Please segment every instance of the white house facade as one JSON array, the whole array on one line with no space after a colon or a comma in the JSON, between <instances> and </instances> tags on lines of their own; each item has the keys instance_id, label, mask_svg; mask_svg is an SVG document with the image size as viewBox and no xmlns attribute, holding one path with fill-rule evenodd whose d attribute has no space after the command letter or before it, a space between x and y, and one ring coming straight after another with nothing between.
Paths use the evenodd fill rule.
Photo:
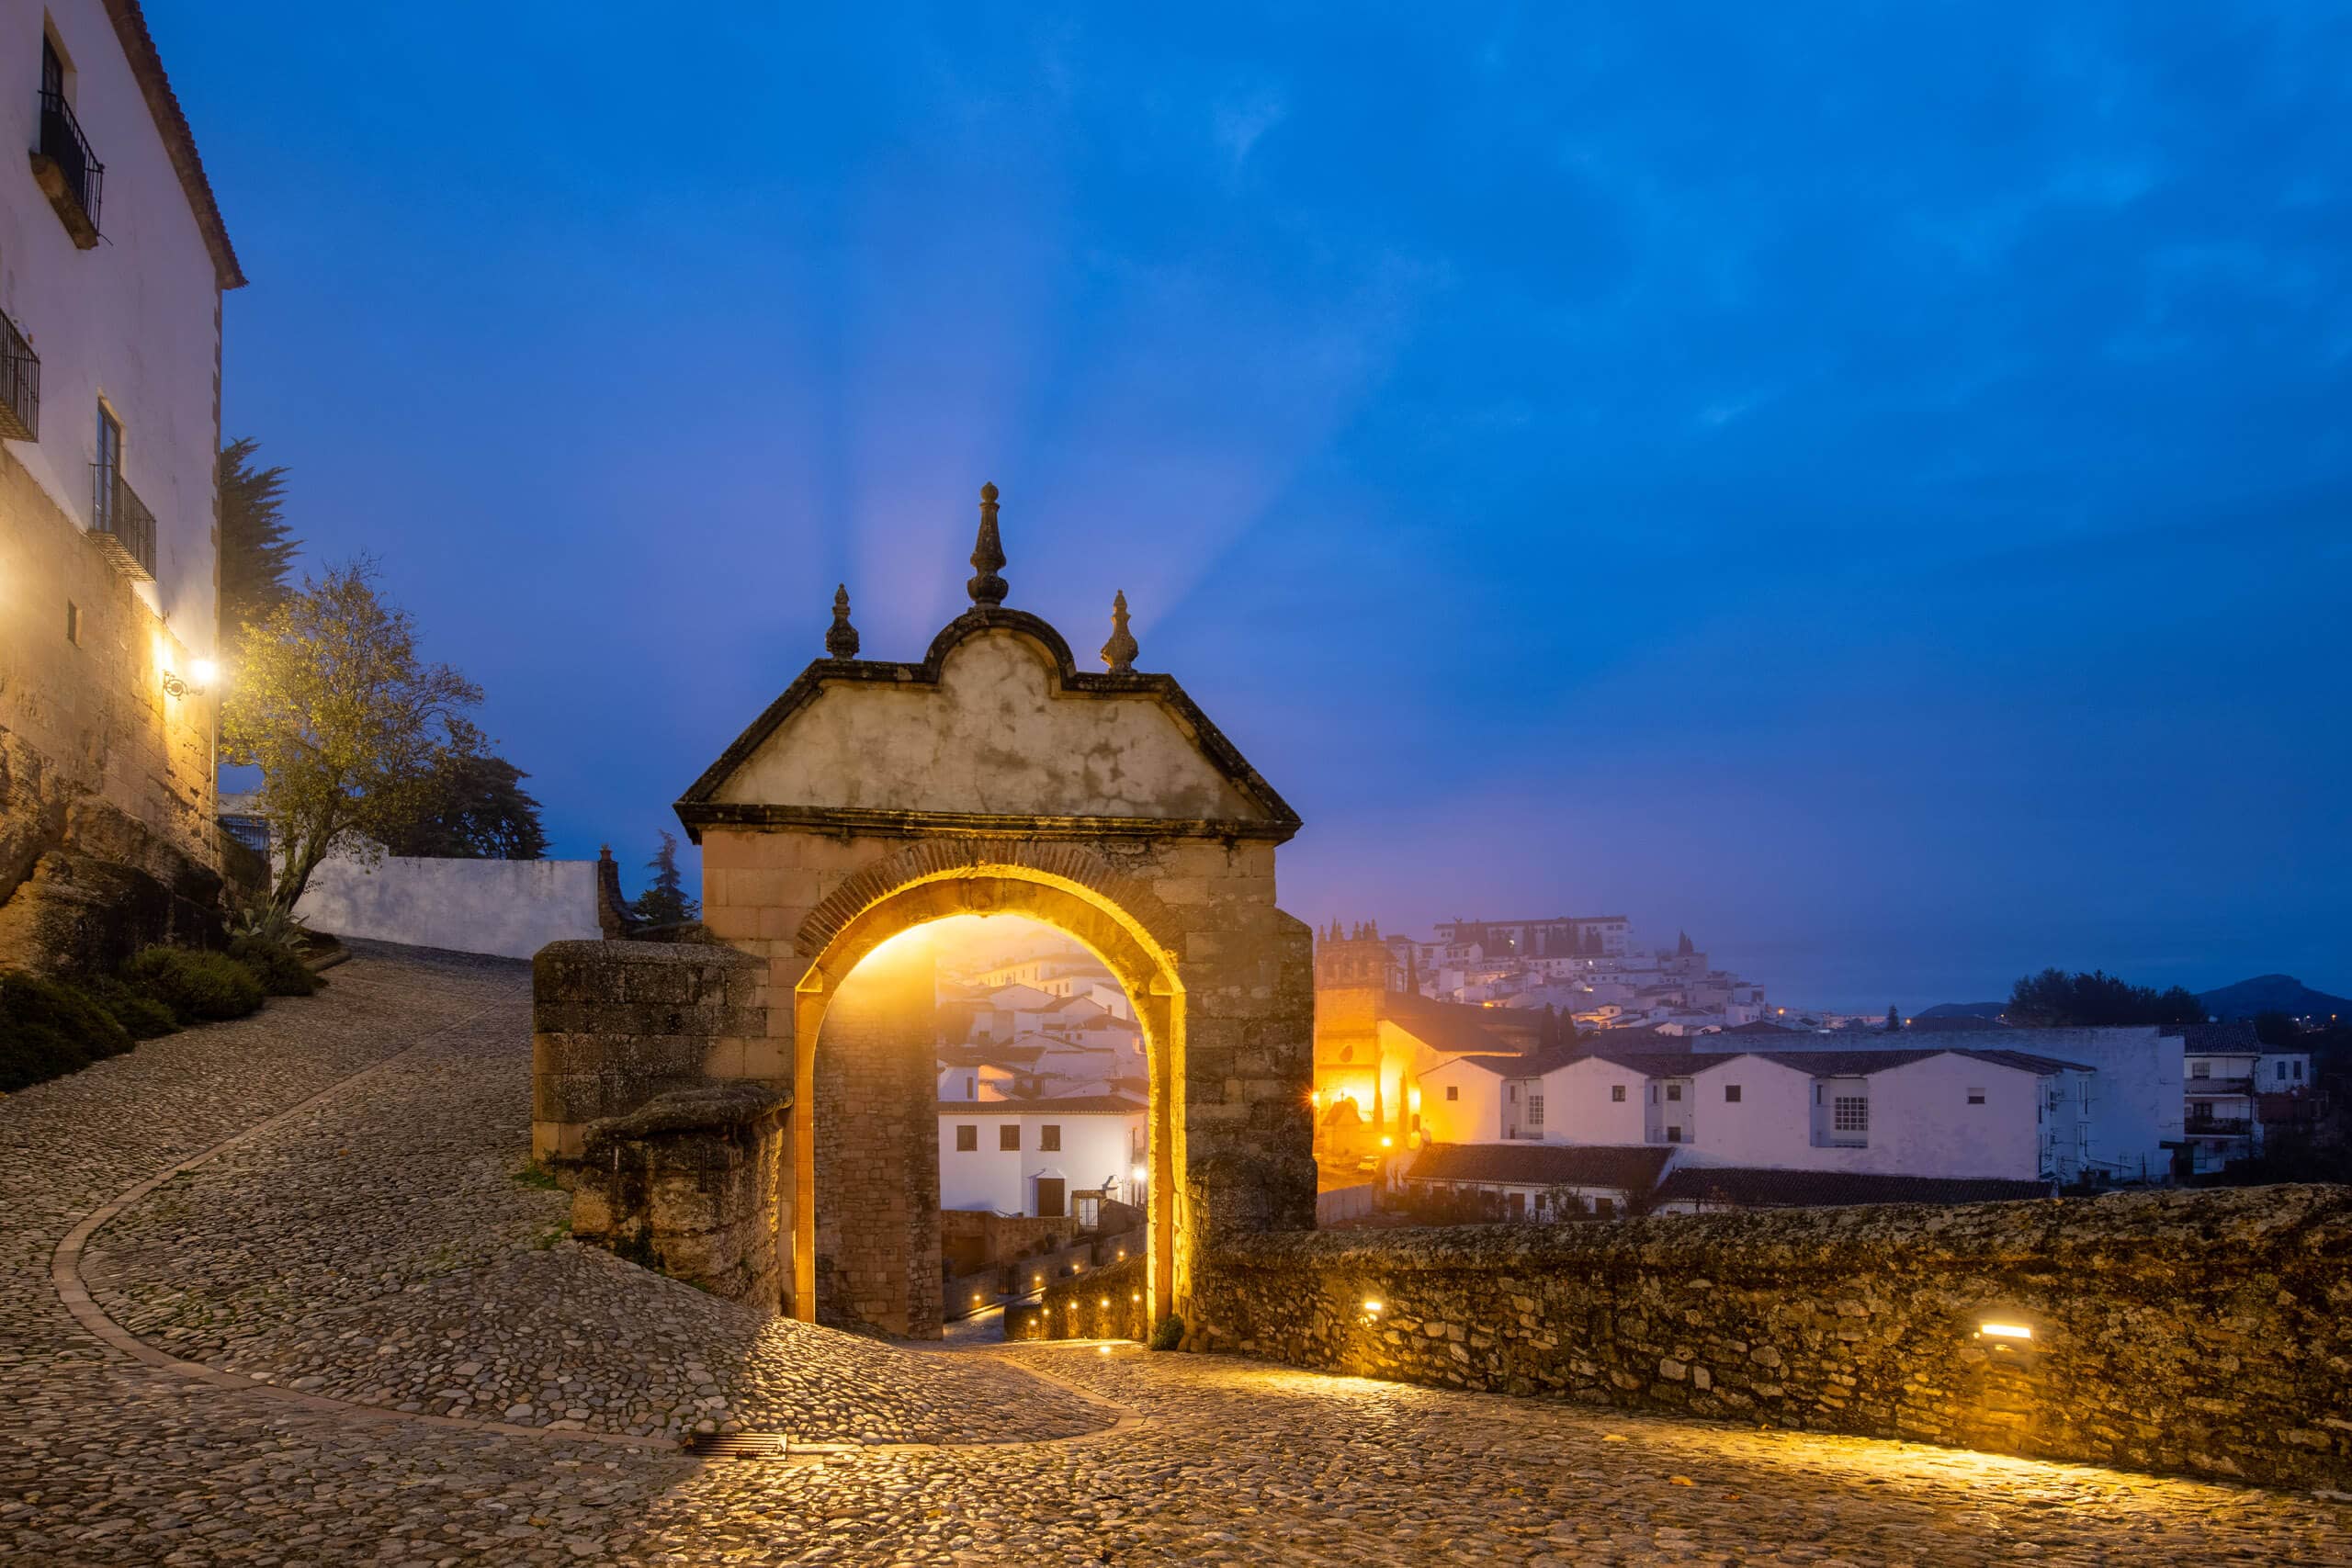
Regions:
<instances>
[{"instance_id":1,"label":"white house facade","mask_svg":"<svg viewBox=\"0 0 2352 1568\"><path fill-rule=\"evenodd\" d=\"M1070 1213L1073 1198L1088 1192L1142 1206L1148 1108L1140 1097L1114 1095L1021 1100L943 1100L939 1105L940 1203L943 1209L990 1211L1008 1215L1058 1217Z\"/></svg>"}]
</instances>

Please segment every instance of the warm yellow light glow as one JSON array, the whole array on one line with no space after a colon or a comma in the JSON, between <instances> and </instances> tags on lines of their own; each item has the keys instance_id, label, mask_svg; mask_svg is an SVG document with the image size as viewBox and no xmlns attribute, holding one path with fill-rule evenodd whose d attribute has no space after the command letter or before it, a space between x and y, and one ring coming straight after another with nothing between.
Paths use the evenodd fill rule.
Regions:
<instances>
[{"instance_id":1,"label":"warm yellow light glow","mask_svg":"<svg viewBox=\"0 0 2352 1568\"><path fill-rule=\"evenodd\" d=\"M1384 1310L1384 1303L1376 1299L1367 1299L1363 1303L1363 1308L1366 1313L1377 1314Z\"/></svg>"},{"instance_id":2,"label":"warm yellow light glow","mask_svg":"<svg viewBox=\"0 0 2352 1568\"><path fill-rule=\"evenodd\" d=\"M192 661L190 668L191 678L198 687L209 687L216 680L219 669L213 660L200 658Z\"/></svg>"},{"instance_id":3,"label":"warm yellow light glow","mask_svg":"<svg viewBox=\"0 0 2352 1568\"><path fill-rule=\"evenodd\" d=\"M1099 1306L1106 1308L1111 1304L1110 1298L1106 1297L1100 1298Z\"/></svg>"},{"instance_id":4,"label":"warm yellow light glow","mask_svg":"<svg viewBox=\"0 0 2352 1568\"><path fill-rule=\"evenodd\" d=\"M2031 1327L2022 1325L1987 1321L1981 1324L1980 1332L1984 1335L2004 1338L2030 1340L2033 1337Z\"/></svg>"},{"instance_id":5,"label":"warm yellow light glow","mask_svg":"<svg viewBox=\"0 0 2352 1568\"><path fill-rule=\"evenodd\" d=\"M1131 1175L1133 1181L1139 1184L1145 1182L1148 1178L1147 1168L1144 1165L1138 1164L1132 1168Z\"/></svg>"},{"instance_id":6,"label":"warm yellow light glow","mask_svg":"<svg viewBox=\"0 0 2352 1568\"><path fill-rule=\"evenodd\" d=\"M932 939L923 926L918 925L900 931L876 944L865 956L866 960L891 960L911 956L914 951L928 943Z\"/></svg>"},{"instance_id":7,"label":"warm yellow light glow","mask_svg":"<svg viewBox=\"0 0 2352 1568\"><path fill-rule=\"evenodd\" d=\"M1140 1302L1140 1292L1133 1292L1131 1295L1131 1302Z\"/></svg>"},{"instance_id":8,"label":"warm yellow light glow","mask_svg":"<svg viewBox=\"0 0 2352 1568\"><path fill-rule=\"evenodd\" d=\"M1125 1250L1124 1248L1117 1250L1116 1259L1124 1261L1127 1255Z\"/></svg>"},{"instance_id":9,"label":"warm yellow light glow","mask_svg":"<svg viewBox=\"0 0 2352 1568\"><path fill-rule=\"evenodd\" d=\"M1380 1140L1380 1145L1384 1148L1389 1148L1393 1146L1393 1137L1389 1135L1383 1135Z\"/></svg>"},{"instance_id":10,"label":"warm yellow light glow","mask_svg":"<svg viewBox=\"0 0 2352 1568\"><path fill-rule=\"evenodd\" d=\"M1319 1109L1322 1097L1320 1089L1310 1090L1308 1098L1311 1105Z\"/></svg>"},{"instance_id":11,"label":"warm yellow light glow","mask_svg":"<svg viewBox=\"0 0 2352 1568\"><path fill-rule=\"evenodd\" d=\"M1106 1344L1098 1347L1098 1353L1106 1356L1111 1354L1112 1347Z\"/></svg>"}]
</instances>

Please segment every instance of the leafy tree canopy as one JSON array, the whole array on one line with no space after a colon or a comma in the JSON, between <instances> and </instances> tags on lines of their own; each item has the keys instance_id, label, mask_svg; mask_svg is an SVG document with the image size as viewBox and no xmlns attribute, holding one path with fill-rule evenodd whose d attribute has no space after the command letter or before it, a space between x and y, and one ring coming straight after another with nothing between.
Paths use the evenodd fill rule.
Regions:
<instances>
[{"instance_id":1,"label":"leafy tree canopy","mask_svg":"<svg viewBox=\"0 0 2352 1568\"><path fill-rule=\"evenodd\" d=\"M645 869L653 874L650 886L636 902L632 909L639 919L660 926L699 919L699 902L686 895L676 859L677 842L675 836L663 829L660 832L661 846Z\"/></svg>"},{"instance_id":2,"label":"leafy tree canopy","mask_svg":"<svg viewBox=\"0 0 2352 1568\"><path fill-rule=\"evenodd\" d=\"M252 459L258 443L244 437L223 448L219 455L218 473L220 527L219 620L233 645L245 624L261 618L285 601L290 591L286 580L300 541L292 537L281 515L284 467L255 468Z\"/></svg>"},{"instance_id":3,"label":"leafy tree canopy","mask_svg":"<svg viewBox=\"0 0 2352 1568\"><path fill-rule=\"evenodd\" d=\"M2187 1024L2206 1021L2204 1007L2193 994L2177 986L2160 993L2151 987L2134 986L2099 971L2069 975L2054 967L2018 979L2004 1016L2010 1023L2032 1027L2076 1027Z\"/></svg>"},{"instance_id":4,"label":"leafy tree canopy","mask_svg":"<svg viewBox=\"0 0 2352 1568\"><path fill-rule=\"evenodd\" d=\"M527 773L490 751L486 738L467 719L450 720L451 746L442 756L431 781L428 806L415 821L383 840L391 854L420 857L527 860L543 859L547 847L538 802L521 785Z\"/></svg>"},{"instance_id":5,"label":"leafy tree canopy","mask_svg":"<svg viewBox=\"0 0 2352 1568\"><path fill-rule=\"evenodd\" d=\"M434 809L447 768L481 739L462 711L481 702L481 690L448 666L425 663L418 657L413 619L377 597L372 563L363 559L328 570L250 625L239 668L221 706L222 749L229 762L263 769L259 803L284 853L270 897L276 908L292 909L318 864L340 846L365 857L379 853L374 845L399 836Z\"/></svg>"}]
</instances>

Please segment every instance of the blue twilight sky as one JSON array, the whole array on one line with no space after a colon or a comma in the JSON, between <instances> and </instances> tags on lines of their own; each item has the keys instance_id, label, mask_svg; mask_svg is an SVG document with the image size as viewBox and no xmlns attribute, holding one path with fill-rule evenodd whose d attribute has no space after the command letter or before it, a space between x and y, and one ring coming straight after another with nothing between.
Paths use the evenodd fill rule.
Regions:
<instances>
[{"instance_id":1,"label":"blue twilight sky","mask_svg":"<svg viewBox=\"0 0 2352 1568\"><path fill-rule=\"evenodd\" d=\"M558 852L643 857L684 784L814 655L843 578L870 656L913 658L960 604L978 482L1002 485L1012 597L1092 650L1124 587L1147 668L1172 671L1308 821L1283 861L1286 907L1421 931L1435 918L1624 911L1658 940L1679 929L1783 999L1872 1007L1988 998L2045 962L2205 987L2271 969L2351 992L2352 22L2339 5L2088 5L699 7L682 24L643 6L149 3L253 286L228 304L227 428L292 468L291 516L320 560L372 551L431 647L487 687L486 724L542 797Z\"/></svg>"}]
</instances>

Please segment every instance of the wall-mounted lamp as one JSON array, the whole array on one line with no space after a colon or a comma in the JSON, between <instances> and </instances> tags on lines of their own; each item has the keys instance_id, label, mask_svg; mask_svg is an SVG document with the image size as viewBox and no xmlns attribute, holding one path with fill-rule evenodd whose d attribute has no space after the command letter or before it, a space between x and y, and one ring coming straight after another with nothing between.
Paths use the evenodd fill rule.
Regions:
<instances>
[{"instance_id":1,"label":"wall-mounted lamp","mask_svg":"<svg viewBox=\"0 0 2352 1568\"><path fill-rule=\"evenodd\" d=\"M217 679L218 670L214 660L198 658L191 662L189 673L186 678L168 669L162 673L162 686L167 694L179 699L205 694Z\"/></svg>"}]
</instances>

